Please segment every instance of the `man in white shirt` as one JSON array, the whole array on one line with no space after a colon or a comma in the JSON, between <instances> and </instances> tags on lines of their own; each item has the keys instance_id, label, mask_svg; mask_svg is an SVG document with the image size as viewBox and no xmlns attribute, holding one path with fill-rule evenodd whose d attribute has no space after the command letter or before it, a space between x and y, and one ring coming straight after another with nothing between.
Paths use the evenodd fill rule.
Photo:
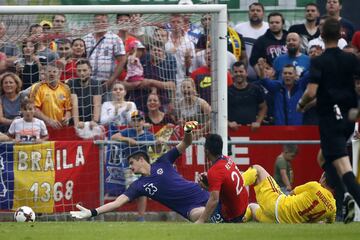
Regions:
<instances>
[{"instance_id":1,"label":"man in white shirt","mask_svg":"<svg viewBox=\"0 0 360 240\"><path fill-rule=\"evenodd\" d=\"M191 70L192 61L195 56L195 47L193 43L188 36L184 31L184 20L182 15L178 14L172 14L170 17L170 22L171 30L168 40L165 44L165 51L171 54L175 57L176 61L177 70L176 77L176 91L178 96L181 96L180 90L181 82L188 76L192 69Z\"/></svg>"},{"instance_id":2,"label":"man in white shirt","mask_svg":"<svg viewBox=\"0 0 360 240\"><path fill-rule=\"evenodd\" d=\"M94 17L94 28L95 32L90 33L83 38L86 44L86 51L88 55L87 57L91 64L92 68L92 78L100 84L104 84L106 87L106 91L109 93L112 85L116 80L122 71L126 60L125 50L123 42L119 36L112 32L107 29L109 25L108 18L107 14L95 14ZM109 96L105 97L109 99Z\"/></svg>"},{"instance_id":3,"label":"man in white shirt","mask_svg":"<svg viewBox=\"0 0 360 240\"><path fill-rule=\"evenodd\" d=\"M325 50L325 46L324 41L321 36L322 31L322 27L326 19L330 18L329 16L325 15L320 18L320 19L319 25L320 35L319 37L314 39L309 42L308 47L308 53L310 49L310 48L315 45L315 46L319 46L324 50ZM340 38L338 41L338 46L341 50L342 49L346 46L347 46L347 42L344 38Z\"/></svg>"},{"instance_id":4,"label":"man in white shirt","mask_svg":"<svg viewBox=\"0 0 360 240\"><path fill-rule=\"evenodd\" d=\"M242 35L245 42L246 51L248 58L250 58L253 46L258 37L262 36L266 31L269 27L268 23L263 21L264 13L264 6L260 3L256 2L249 5L249 10L248 15L249 21L237 24L234 28L236 32L240 33ZM252 67L249 64L248 69L249 79L256 79L256 74Z\"/></svg>"}]
</instances>

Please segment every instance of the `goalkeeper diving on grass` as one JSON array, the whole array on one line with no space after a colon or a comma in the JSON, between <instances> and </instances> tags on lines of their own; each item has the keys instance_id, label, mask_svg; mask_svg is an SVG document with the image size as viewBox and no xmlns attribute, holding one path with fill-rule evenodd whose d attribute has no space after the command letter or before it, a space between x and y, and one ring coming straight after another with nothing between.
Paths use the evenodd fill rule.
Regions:
<instances>
[{"instance_id":1,"label":"goalkeeper diving on grass","mask_svg":"<svg viewBox=\"0 0 360 240\"><path fill-rule=\"evenodd\" d=\"M170 150L158 159L152 164L149 163L150 159L146 152L140 151L131 154L128 158L130 168L134 173L143 175L131 184L128 189L115 200L99 207L95 209L87 209L80 205L75 206L81 211L71 211L70 213L73 218L80 219L84 219L97 216L97 215L113 211L127 203L141 196L146 196L166 206L192 222L197 221L204 210L209 197L209 193L201 188L197 183L184 179L175 169L173 166L174 161L192 144L192 130L196 128L198 124L196 121L185 122L184 129L184 138L178 145Z\"/></svg>"}]
</instances>

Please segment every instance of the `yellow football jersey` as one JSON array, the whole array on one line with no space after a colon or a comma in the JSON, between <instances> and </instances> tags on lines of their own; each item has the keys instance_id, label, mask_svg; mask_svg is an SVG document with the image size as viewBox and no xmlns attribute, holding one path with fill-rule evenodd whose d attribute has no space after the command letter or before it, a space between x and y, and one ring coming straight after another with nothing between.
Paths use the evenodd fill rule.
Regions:
<instances>
[{"instance_id":1,"label":"yellow football jersey","mask_svg":"<svg viewBox=\"0 0 360 240\"><path fill-rule=\"evenodd\" d=\"M301 186L296 187L293 191L295 195L281 197L279 200L278 209L278 219L280 223L295 223L314 222L318 222L322 221L331 223L335 221L336 213L336 205L335 200L332 193L328 190L323 187L317 182L309 182Z\"/></svg>"},{"instance_id":2,"label":"yellow football jersey","mask_svg":"<svg viewBox=\"0 0 360 240\"><path fill-rule=\"evenodd\" d=\"M54 88L50 87L47 83L40 82L32 86L30 96L34 100L35 106L41 110L41 112L51 119L61 121L65 115L65 111L70 111L72 107L71 98L71 92L69 87L65 84L61 82Z\"/></svg>"}]
</instances>

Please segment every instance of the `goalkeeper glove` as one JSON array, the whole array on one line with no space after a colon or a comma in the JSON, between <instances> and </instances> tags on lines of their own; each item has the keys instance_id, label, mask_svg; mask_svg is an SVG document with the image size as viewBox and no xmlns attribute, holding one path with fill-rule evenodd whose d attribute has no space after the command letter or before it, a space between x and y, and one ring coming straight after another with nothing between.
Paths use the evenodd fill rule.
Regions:
<instances>
[{"instance_id":1,"label":"goalkeeper glove","mask_svg":"<svg viewBox=\"0 0 360 240\"><path fill-rule=\"evenodd\" d=\"M198 122L196 121L188 121L190 122L186 122L184 126L184 131L187 133L193 132L191 131L196 128L198 126Z\"/></svg>"},{"instance_id":2,"label":"goalkeeper glove","mask_svg":"<svg viewBox=\"0 0 360 240\"><path fill-rule=\"evenodd\" d=\"M74 218L79 219L85 219L91 217L97 216L98 215L96 209L90 210L86 208L81 206L82 205L77 204L76 207L81 211L70 211L70 215Z\"/></svg>"}]
</instances>

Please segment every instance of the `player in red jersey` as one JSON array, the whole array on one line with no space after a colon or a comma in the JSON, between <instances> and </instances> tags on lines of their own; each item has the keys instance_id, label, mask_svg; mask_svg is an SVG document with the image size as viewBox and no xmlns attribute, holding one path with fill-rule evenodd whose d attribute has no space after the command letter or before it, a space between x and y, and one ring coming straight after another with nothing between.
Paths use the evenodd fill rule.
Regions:
<instances>
[{"instance_id":1,"label":"player in red jersey","mask_svg":"<svg viewBox=\"0 0 360 240\"><path fill-rule=\"evenodd\" d=\"M208 187L208 191L210 192L210 196L204 211L196 223L203 223L207 221L212 214L216 208L220 208L218 212L220 212L222 216L218 216L217 222L241 222L246 210L248 203L248 191L244 186L244 182L241 174L233 160L230 157L222 155L223 143L221 136L217 134L210 134L206 137L205 146L205 155L212 165L207 173L200 174L198 179L201 186ZM210 220L214 222L214 218Z\"/></svg>"}]
</instances>

